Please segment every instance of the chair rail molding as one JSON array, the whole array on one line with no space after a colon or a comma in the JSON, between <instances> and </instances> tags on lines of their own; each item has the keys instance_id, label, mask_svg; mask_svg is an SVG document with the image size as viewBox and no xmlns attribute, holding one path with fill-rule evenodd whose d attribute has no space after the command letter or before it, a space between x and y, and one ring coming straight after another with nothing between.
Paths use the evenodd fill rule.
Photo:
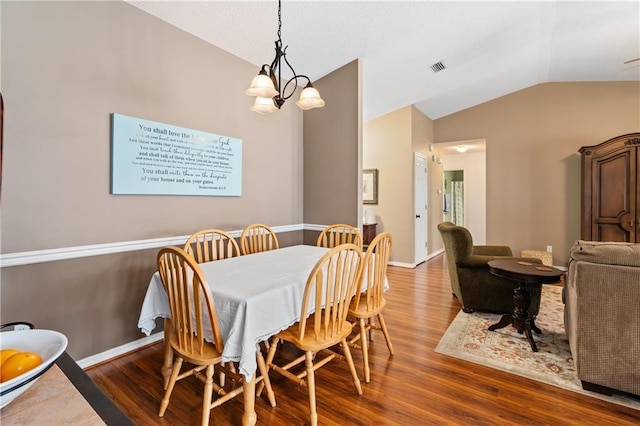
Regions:
<instances>
[{"instance_id":1,"label":"chair rail molding","mask_svg":"<svg viewBox=\"0 0 640 426\"><path fill-rule=\"evenodd\" d=\"M33 264L55 261L95 256L150 249L159 248L171 245L182 245L188 239L190 235L183 235L140 240L117 242L89 245L30 251L10 253L0 255L0 268ZM309 229L316 230L317 225L294 224L271 227L277 233L283 233ZM228 232L233 238L239 238L241 234L242 230L235 230Z\"/></svg>"},{"instance_id":2,"label":"chair rail molding","mask_svg":"<svg viewBox=\"0 0 640 426\"><path fill-rule=\"evenodd\" d=\"M171 245L181 246L191 236L190 235L175 236L138 240L58 248L0 254L0 268L19 266L79 258L159 248ZM320 232L328 225L312 224L295 224L271 227L277 233L291 232L303 230ZM398 266L406 268L414 268L418 265L401 262L390 261L389 265ZM234 238L240 238L242 230L236 230L227 232ZM429 255L427 260L443 252L442 249Z\"/></svg>"}]
</instances>

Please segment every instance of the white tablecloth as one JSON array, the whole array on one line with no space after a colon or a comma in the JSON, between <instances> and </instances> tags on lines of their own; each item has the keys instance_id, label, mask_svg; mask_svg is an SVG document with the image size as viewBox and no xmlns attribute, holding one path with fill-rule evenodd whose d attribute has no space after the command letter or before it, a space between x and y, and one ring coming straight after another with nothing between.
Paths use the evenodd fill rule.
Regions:
<instances>
[{"instance_id":1,"label":"white tablecloth","mask_svg":"<svg viewBox=\"0 0 640 426\"><path fill-rule=\"evenodd\" d=\"M200 264L212 293L224 344L223 361L238 361L240 373L250 379L256 371L256 344L285 329L299 320L303 293L309 273L318 260L329 249L312 246L299 245L280 249L222 260ZM167 296L157 271L151 279L141 310L138 326L148 336L155 327L156 318L170 318L170 310ZM207 330L210 337L212 330Z\"/></svg>"}]
</instances>

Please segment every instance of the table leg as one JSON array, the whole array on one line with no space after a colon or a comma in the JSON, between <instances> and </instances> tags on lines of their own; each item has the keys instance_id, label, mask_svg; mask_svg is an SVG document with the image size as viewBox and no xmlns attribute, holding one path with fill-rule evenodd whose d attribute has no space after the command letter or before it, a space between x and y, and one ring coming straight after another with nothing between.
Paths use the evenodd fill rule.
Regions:
<instances>
[{"instance_id":1,"label":"table leg","mask_svg":"<svg viewBox=\"0 0 640 426\"><path fill-rule=\"evenodd\" d=\"M528 290L525 282L520 282L518 286L514 291L513 301L514 303L513 324L518 330L520 332L525 329L525 324L529 323L530 319L528 309L530 305L530 299Z\"/></svg>"},{"instance_id":2,"label":"table leg","mask_svg":"<svg viewBox=\"0 0 640 426\"><path fill-rule=\"evenodd\" d=\"M170 341L170 336L171 326L170 319L166 318L164 320L164 361L161 370L164 380L164 389L166 390L168 385L171 374L173 361L173 352L171 348Z\"/></svg>"},{"instance_id":3,"label":"table leg","mask_svg":"<svg viewBox=\"0 0 640 426\"><path fill-rule=\"evenodd\" d=\"M529 323L525 323L524 328L524 334L526 335L527 339L529 342L533 352L538 352L538 349L536 344L533 338L531 328Z\"/></svg>"},{"instance_id":4,"label":"table leg","mask_svg":"<svg viewBox=\"0 0 640 426\"><path fill-rule=\"evenodd\" d=\"M490 326L488 330L493 331L504 327L510 324L512 324L520 334L524 333L534 353L538 351L537 345L533 339L532 332L532 325L533 321L529 313L528 309L530 305L530 296L525 282L519 282L514 292L513 300L514 304L514 311L512 315L503 315L499 322ZM540 331L533 323L533 329L538 332Z\"/></svg>"},{"instance_id":5,"label":"table leg","mask_svg":"<svg viewBox=\"0 0 640 426\"><path fill-rule=\"evenodd\" d=\"M242 422L243 426L251 426L255 425L257 420L257 416L255 410L255 396L256 390L255 385L256 381L256 377L255 372L252 377L250 383L246 380L243 381L244 414L243 412Z\"/></svg>"},{"instance_id":6,"label":"table leg","mask_svg":"<svg viewBox=\"0 0 640 426\"><path fill-rule=\"evenodd\" d=\"M513 324L520 333L524 332L534 353L538 351L537 345L533 339L531 324L532 319L528 311L530 304L530 295L525 282L520 282L518 286L514 291L514 307Z\"/></svg>"},{"instance_id":7,"label":"table leg","mask_svg":"<svg viewBox=\"0 0 640 426\"><path fill-rule=\"evenodd\" d=\"M498 323L492 325L487 329L491 331L492 331L503 328L513 323L513 318L511 314L506 314L504 315L503 315Z\"/></svg>"},{"instance_id":8,"label":"table leg","mask_svg":"<svg viewBox=\"0 0 640 426\"><path fill-rule=\"evenodd\" d=\"M540 330L535 323L535 316L532 316L531 319L530 323L531 325L531 329L538 334L541 334L541 330Z\"/></svg>"}]
</instances>

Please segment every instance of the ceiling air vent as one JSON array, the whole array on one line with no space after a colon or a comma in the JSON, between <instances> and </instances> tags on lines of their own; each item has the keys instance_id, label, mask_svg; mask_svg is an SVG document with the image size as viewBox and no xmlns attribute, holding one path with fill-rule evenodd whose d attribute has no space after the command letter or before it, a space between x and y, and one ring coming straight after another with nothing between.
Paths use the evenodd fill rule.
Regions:
<instances>
[{"instance_id":1,"label":"ceiling air vent","mask_svg":"<svg viewBox=\"0 0 640 426\"><path fill-rule=\"evenodd\" d=\"M433 72L436 73L444 70L445 68L445 66L441 61L434 64L430 67Z\"/></svg>"}]
</instances>

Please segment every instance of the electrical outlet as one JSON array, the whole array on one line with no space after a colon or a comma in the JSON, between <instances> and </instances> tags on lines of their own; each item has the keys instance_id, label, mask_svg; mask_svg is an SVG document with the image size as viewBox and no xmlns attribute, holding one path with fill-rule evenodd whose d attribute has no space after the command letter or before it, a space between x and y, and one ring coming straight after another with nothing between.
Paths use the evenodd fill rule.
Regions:
<instances>
[{"instance_id":1,"label":"electrical outlet","mask_svg":"<svg viewBox=\"0 0 640 426\"><path fill-rule=\"evenodd\" d=\"M549 245L546 247L546 251L550 253L552 252L552 247L553 246Z\"/></svg>"},{"instance_id":2,"label":"electrical outlet","mask_svg":"<svg viewBox=\"0 0 640 426\"><path fill-rule=\"evenodd\" d=\"M31 328L27 325L23 324L18 324L14 326L14 331L17 331L28 330Z\"/></svg>"}]
</instances>

